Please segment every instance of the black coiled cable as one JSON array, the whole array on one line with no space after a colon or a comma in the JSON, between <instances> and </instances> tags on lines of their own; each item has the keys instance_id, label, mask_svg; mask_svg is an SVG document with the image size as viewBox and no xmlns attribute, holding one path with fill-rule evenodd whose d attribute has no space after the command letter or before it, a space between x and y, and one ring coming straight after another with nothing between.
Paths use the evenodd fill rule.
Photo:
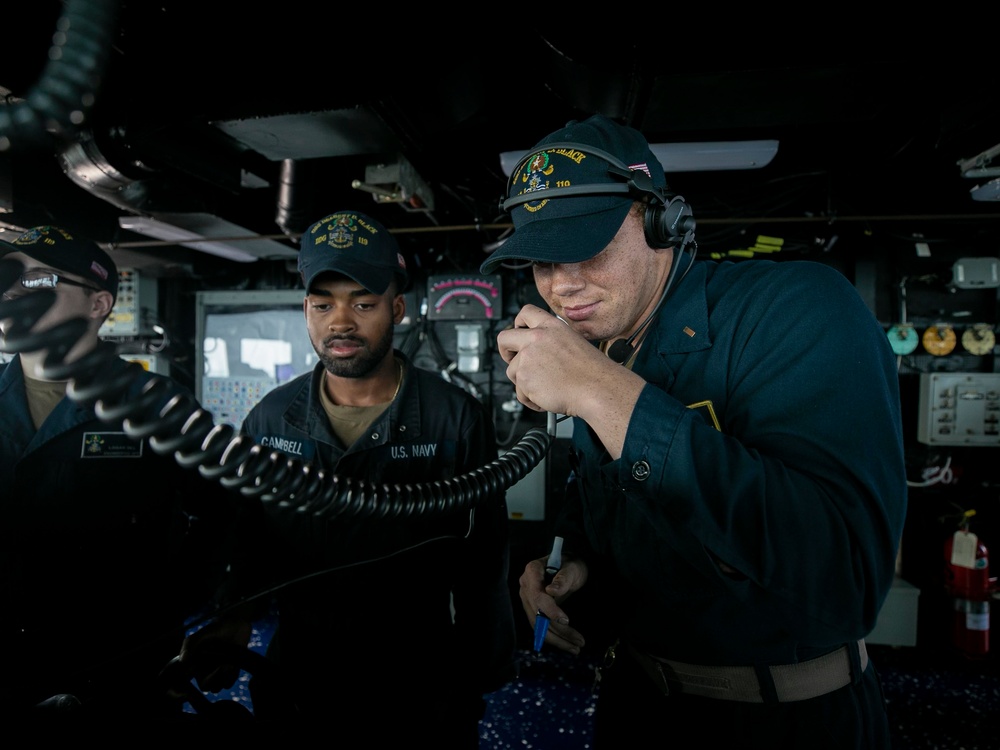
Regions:
<instances>
[{"instance_id":1,"label":"black coiled cable","mask_svg":"<svg viewBox=\"0 0 1000 750\"><path fill-rule=\"evenodd\" d=\"M0 108L0 152L23 142L42 144L53 138L68 142L78 136L85 128L112 53L123 0L66 0L60 16L44 71L24 101Z\"/></svg>"},{"instance_id":2,"label":"black coiled cable","mask_svg":"<svg viewBox=\"0 0 1000 750\"><path fill-rule=\"evenodd\" d=\"M0 301L0 319L10 320L1 349L11 353L49 349L43 364L44 377L69 381L66 394L76 402L93 402L96 417L109 424L120 424L125 433L135 439L148 438L151 448L162 455L172 454L181 466L193 469L231 489L290 512L307 513L326 519L364 517L388 519L445 514L470 509L515 484L532 470L549 450L553 438L549 431L531 427L511 449L487 465L451 479L414 484L375 484L324 472L313 465L261 446L227 424L217 425L195 398L170 379L154 375L134 394L136 378L147 376L145 370L134 362L122 367L116 344L105 341L79 359L67 363L64 358L86 329L86 321L77 318L34 333L30 330L55 301L54 291L40 290L9 301ZM24 266L14 261L0 259L0 289L7 289L18 280Z\"/></svg>"}]
</instances>

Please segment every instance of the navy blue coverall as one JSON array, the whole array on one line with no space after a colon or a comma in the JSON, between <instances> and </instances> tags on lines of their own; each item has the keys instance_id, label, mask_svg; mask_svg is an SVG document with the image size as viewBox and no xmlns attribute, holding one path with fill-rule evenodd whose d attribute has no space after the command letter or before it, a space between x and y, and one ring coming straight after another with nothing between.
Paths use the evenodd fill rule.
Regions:
<instances>
[{"instance_id":1,"label":"navy blue coverall","mask_svg":"<svg viewBox=\"0 0 1000 750\"><path fill-rule=\"evenodd\" d=\"M394 352L407 368L398 397L351 447L341 445L317 396L324 374L323 365L268 393L246 418L241 431L260 444L312 465L312 469L363 483L369 499L368 512L354 513L350 504L339 506L339 513L322 515L261 503L256 518L248 517L248 531L237 571L236 588L246 592L266 585L275 587L279 624L267 654L280 668L288 694L303 717L334 719L348 737L360 728L368 741L424 737L442 747L477 747L477 724L485 706L483 696L502 686L516 675L516 638L508 576L508 517L504 493L488 492L474 509L441 513L386 513L385 495L374 498L373 487L439 482L464 475L498 458L493 423L483 404L434 373L414 367L399 350Z\"/></svg>"},{"instance_id":2,"label":"navy blue coverall","mask_svg":"<svg viewBox=\"0 0 1000 750\"><path fill-rule=\"evenodd\" d=\"M578 491L569 493L555 532L565 537L564 553L585 558L592 572L590 585L601 593L607 642L617 638L655 656L695 665L783 665L804 661L856 642L871 631L892 583L907 501L898 379L894 358L883 330L847 278L838 270L816 262L696 262L657 316L632 368L647 381L632 414L620 459L612 460L584 422L575 419L573 437ZM884 713L873 666L864 679L874 683L803 701L767 707L695 697L665 701L644 673L636 672L630 686L605 684L596 720L616 714L622 721L645 715L635 726L637 733L684 718L704 740L727 737L781 747L781 733L815 723L816 747L865 745L868 730L849 697L852 690L868 690L856 700L875 703L875 737L882 737ZM605 672L612 684L629 658L618 649L619 662ZM759 723L760 736L747 732Z\"/></svg>"},{"instance_id":3,"label":"navy blue coverall","mask_svg":"<svg viewBox=\"0 0 1000 750\"><path fill-rule=\"evenodd\" d=\"M151 449L148 440L127 437L121 426L98 420L92 407L64 397L37 431L30 416L20 358L0 365L0 567L0 641L4 646L0 711L8 719L32 719L34 705L57 694L74 694L90 716L117 720L180 710L180 704L167 700L157 680L161 670L177 654L184 635L185 620L207 604L222 578L226 533L231 517L231 492ZM133 399L154 375L132 365L134 375L127 389ZM127 364L116 357L107 373L119 372ZM174 386L165 393L183 392Z\"/></svg>"}]
</instances>

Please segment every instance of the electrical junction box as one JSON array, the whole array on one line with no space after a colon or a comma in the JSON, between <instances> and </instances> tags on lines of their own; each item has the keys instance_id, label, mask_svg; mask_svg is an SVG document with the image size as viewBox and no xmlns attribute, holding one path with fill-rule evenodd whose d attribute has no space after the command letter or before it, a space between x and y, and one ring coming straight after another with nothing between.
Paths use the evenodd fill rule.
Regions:
<instances>
[{"instance_id":1,"label":"electrical junction box","mask_svg":"<svg viewBox=\"0 0 1000 750\"><path fill-rule=\"evenodd\" d=\"M918 413L918 441L931 445L1000 446L1000 373L921 373Z\"/></svg>"},{"instance_id":2,"label":"electrical junction box","mask_svg":"<svg viewBox=\"0 0 1000 750\"><path fill-rule=\"evenodd\" d=\"M137 363L146 370L153 373L163 375L169 375L169 364L165 358L159 355L154 354L136 353L120 353L120 358L126 361Z\"/></svg>"},{"instance_id":3,"label":"electrical junction box","mask_svg":"<svg viewBox=\"0 0 1000 750\"><path fill-rule=\"evenodd\" d=\"M989 257L980 257L978 258L960 258L953 266L953 282L956 287L966 289L1000 288L1000 259Z\"/></svg>"},{"instance_id":4,"label":"electrical junction box","mask_svg":"<svg viewBox=\"0 0 1000 750\"><path fill-rule=\"evenodd\" d=\"M158 289L156 279L142 276L139 272L131 269L119 269L119 281L118 292L114 308L99 330L99 334L104 337L125 336L148 336L153 335L152 325L158 320Z\"/></svg>"}]
</instances>

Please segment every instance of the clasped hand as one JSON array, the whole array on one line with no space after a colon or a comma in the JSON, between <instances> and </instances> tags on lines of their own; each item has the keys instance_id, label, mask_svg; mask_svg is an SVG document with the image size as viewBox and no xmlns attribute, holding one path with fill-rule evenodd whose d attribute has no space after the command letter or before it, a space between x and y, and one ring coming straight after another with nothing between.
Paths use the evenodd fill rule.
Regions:
<instances>
[{"instance_id":1,"label":"clasped hand","mask_svg":"<svg viewBox=\"0 0 1000 750\"><path fill-rule=\"evenodd\" d=\"M569 625L569 618L560 605L567 600L572 593L578 590L586 583L588 572L586 564L581 560L566 560L548 587L544 585L544 568L547 558L543 557L529 562L519 580L519 593L523 608L533 628L538 611L550 618L550 624L545 639L545 643L565 651L578 655L585 644L585 639L581 633Z\"/></svg>"},{"instance_id":2,"label":"clasped hand","mask_svg":"<svg viewBox=\"0 0 1000 750\"><path fill-rule=\"evenodd\" d=\"M498 352L508 366L505 374L514 385L517 399L531 410L579 416L583 407L582 396L594 382L593 369L609 365L616 366L604 357L596 347L559 318L533 305L525 305L515 318L514 327L500 332L497 337Z\"/></svg>"},{"instance_id":3,"label":"clasped hand","mask_svg":"<svg viewBox=\"0 0 1000 750\"><path fill-rule=\"evenodd\" d=\"M233 648L245 648L249 642L252 634L252 623L248 620L235 618L214 621L185 638L180 650L180 661L190 664L200 689L210 692L218 692L232 686L239 677L240 669L239 665L223 660L221 664L213 658L218 654L231 653Z\"/></svg>"}]
</instances>

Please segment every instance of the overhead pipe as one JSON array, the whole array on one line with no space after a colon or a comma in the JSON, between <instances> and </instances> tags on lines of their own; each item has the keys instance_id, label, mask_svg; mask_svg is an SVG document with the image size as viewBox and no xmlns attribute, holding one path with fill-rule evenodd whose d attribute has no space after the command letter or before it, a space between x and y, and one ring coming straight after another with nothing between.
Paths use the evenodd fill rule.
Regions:
<instances>
[{"instance_id":1,"label":"overhead pipe","mask_svg":"<svg viewBox=\"0 0 1000 750\"><path fill-rule=\"evenodd\" d=\"M311 182L308 178L308 169L302 162L292 159L284 159L280 166L280 179L276 206L275 221L286 237L297 239L311 223L310 218L316 215L313 206L313 200L309 197L314 194Z\"/></svg>"}]
</instances>

